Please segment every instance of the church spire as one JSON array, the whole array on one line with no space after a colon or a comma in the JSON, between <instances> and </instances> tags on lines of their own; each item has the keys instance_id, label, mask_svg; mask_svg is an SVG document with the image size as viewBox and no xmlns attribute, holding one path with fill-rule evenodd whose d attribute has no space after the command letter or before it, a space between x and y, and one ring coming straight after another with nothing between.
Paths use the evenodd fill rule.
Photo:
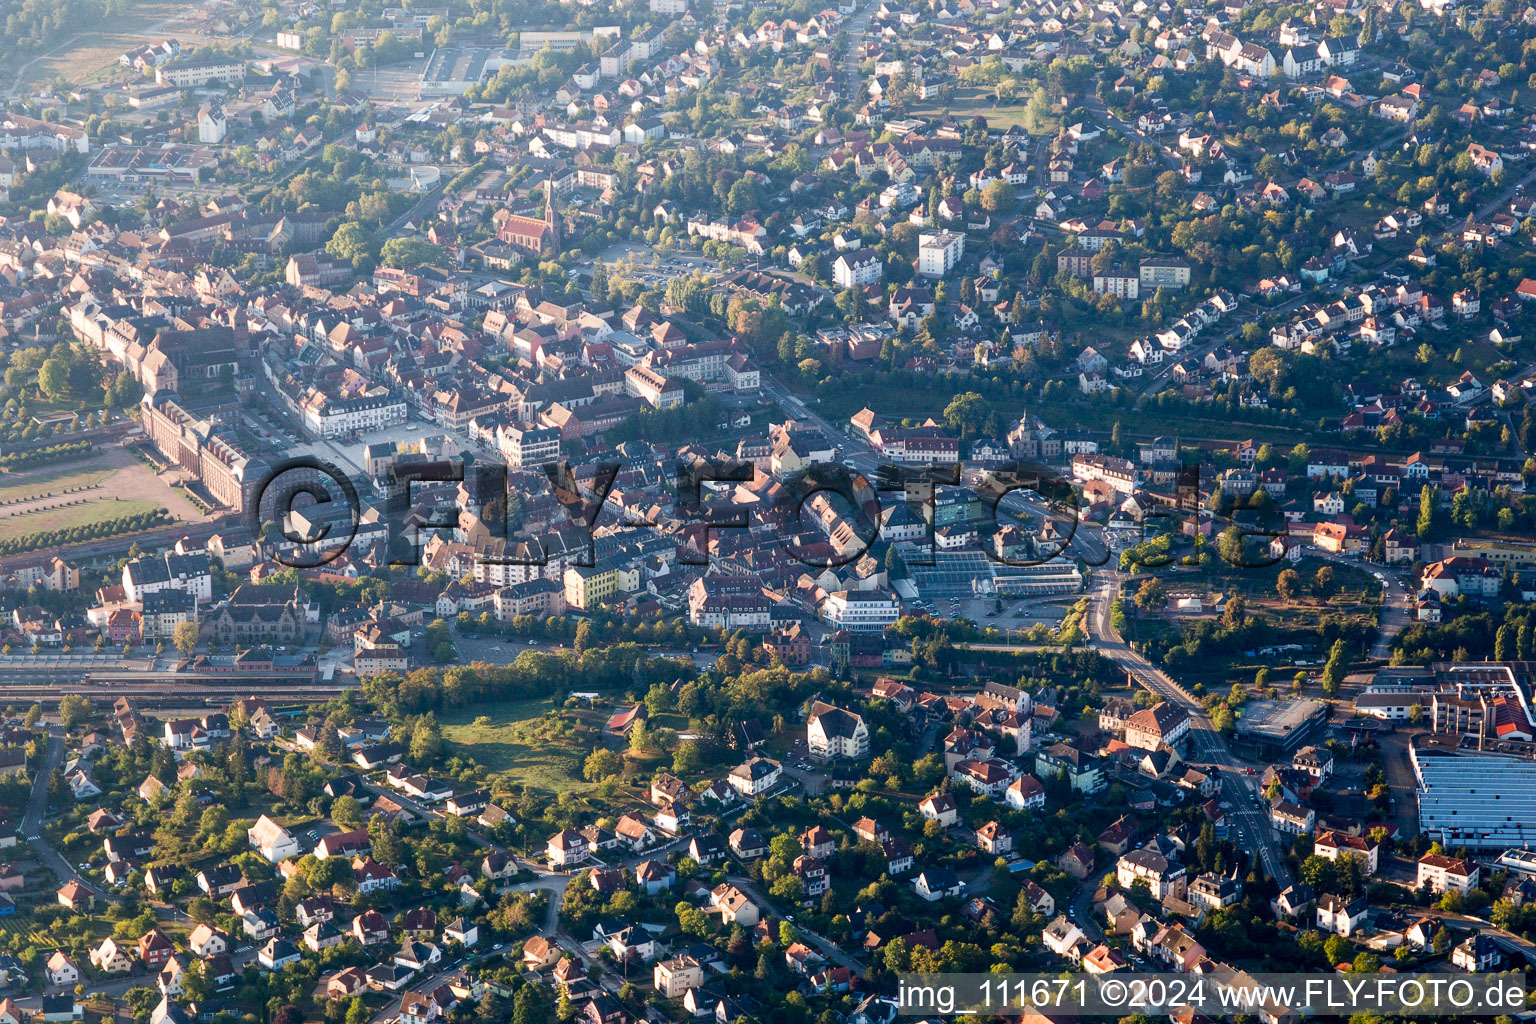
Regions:
<instances>
[{"instance_id":1,"label":"church spire","mask_svg":"<svg viewBox=\"0 0 1536 1024\"><path fill-rule=\"evenodd\" d=\"M561 250L560 224L556 208L556 193L553 178L546 178L546 202L545 222L548 233L548 245L557 256Z\"/></svg>"}]
</instances>

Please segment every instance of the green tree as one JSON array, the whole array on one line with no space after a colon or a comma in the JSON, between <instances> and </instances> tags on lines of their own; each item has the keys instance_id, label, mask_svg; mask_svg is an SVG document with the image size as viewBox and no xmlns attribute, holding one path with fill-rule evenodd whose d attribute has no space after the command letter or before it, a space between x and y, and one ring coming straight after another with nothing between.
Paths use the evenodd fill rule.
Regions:
<instances>
[{"instance_id":1,"label":"green tree","mask_svg":"<svg viewBox=\"0 0 1536 1024\"><path fill-rule=\"evenodd\" d=\"M1013 186L1006 181L1000 179L989 183L981 192L981 207L989 213L1005 213L1013 210L1017 203Z\"/></svg>"},{"instance_id":2,"label":"green tree","mask_svg":"<svg viewBox=\"0 0 1536 1024\"><path fill-rule=\"evenodd\" d=\"M617 752L599 746L586 758L583 768L583 777L589 782L598 782L620 773L623 768L623 759Z\"/></svg>"},{"instance_id":3,"label":"green tree","mask_svg":"<svg viewBox=\"0 0 1536 1024\"><path fill-rule=\"evenodd\" d=\"M1218 552L1221 558L1230 565L1240 567L1250 564L1247 553L1247 543L1243 532L1238 526L1234 525L1229 527L1220 534L1218 544Z\"/></svg>"},{"instance_id":4,"label":"green tree","mask_svg":"<svg viewBox=\"0 0 1536 1024\"><path fill-rule=\"evenodd\" d=\"M646 710L652 715L661 715L671 710L674 705L673 695L671 689L666 683L659 681L651 686L647 692L645 700Z\"/></svg>"},{"instance_id":5,"label":"green tree","mask_svg":"<svg viewBox=\"0 0 1536 1024\"><path fill-rule=\"evenodd\" d=\"M991 403L982 395L972 390L954 396L946 407L943 414L945 422L965 436L971 436L980 431L992 412Z\"/></svg>"},{"instance_id":6,"label":"green tree","mask_svg":"<svg viewBox=\"0 0 1536 1024\"><path fill-rule=\"evenodd\" d=\"M534 981L521 987L514 998L512 1017L512 1024L553 1024L552 1017L555 1001L547 986Z\"/></svg>"},{"instance_id":7,"label":"green tree","mask_svg":"<svg viewBox=\"0 0 1536 1024\"><path fill-rule=\"evenodd\" d=\"M60 699L60 719L66 729L71 729L90 717L92 709L92 704L89 698L79 694L67 694Z\"/></svg>"},{"instance_id":8,"label":"green tree","mask_svg":"<svg viewBox=\"0 0 1536 1024\"><path fill-rule=\"evenodd\" d=\"M769 892L776 899L791 903L798 903L803 896L804 886L800 878L792 873L785 873L775 880L770 887Z\"/></svg>"},{"instance_id":9,"label":"green tree","mask_svg":"<svg viewBox=\"0 0 1536 1024\"><path fill-rule=\"evenodd\" d=\"M1334 642L1322 674L1321 681L1324 692L1330 697L1335 697L1339 693L1347 668L1347 653L1345 641L1340 639Z\"/></svg>"},{"instance_id":10,"label":"green tree","mask_svg":"<svg viewBox=\"0 0 1536 1024\"><path fill-rule=\"evenodd\" d=\"M376 243L370 232L361 224L356 221L346 221L340 225L325 246L326 252L335 258L351 262L356 267L361 269L374 258Z\"/></svg>"},{"instance_id":11,"label":"green tree","mask_svg":"<svg viewBox=\"0 0 1536 1024\"><path fill-rule=\"evenodd\" d=\"M1144 581L1131 599L1138 609L1142 611L1148 611L1163 607L1166 603L1166 588L1161 580L1153 578Z\"/></svg>"},{"instance_id":12,"label":"green tree","mask_svg":"<svg viewBox=\"0 0 1536 1024\"><path fill-rule=\"evenodd\" d=\"M1494 652L1494 661L1504 661L1513 659L1515 655L1516 639L1516 633L1514 627L1507 623L1500 626L1496 632Z\"/></svg>"},{"instance_id":13,"label":"green tree","mask_svg":"<svg viewBox=\"0 0 1536 1024\"><path fill-rule=\"evenodd\" d=\"M1428 540L1433 536L1435 527L1435 510L1438 499L1436 488L1432 485L1426 484L1421 490L1416 532L1420 540Z\"/></svg>"},{"instance_id":14,"label":"green tree","mask_svg":"<svg viewBox=\"0 0 1536 1024\"><path fill-rule=\"evenodd\" d=\"M1277 593L1284 599L1288 601L1293 601L1300 597L1302 590L1302 583L1300 574L1295 569L1285 569L1280 572L1276 582Z\"/></svg>"},{"instance_id":15,"label":"green tree","mask_svg":"<svg viewBox=\"0 0 1536 1024\"><path fill-rule=\"evenodd\" d=\"M334 799L330 808L330 816L337 825L348 830L357 830L363 826L364 820L361 803L353 796L345 794Z\"/></svg>"},{"instance_id":16,"label":"green tree","mask_svg":"<svg viewBox=\"0 0 1536 1024\"><path fill-rule=\"evenodd\" d=\"M1360 30L1357 39L1357 43L1362 49L1372 45L1376 42L1378 30L1376 7L1368 6L1363 13L1363 17Z\"/></svg>"},{"instance_id":17,"label":"green tree","mask_svg":"<svg viewBox=\"0 0 1536 1024\"><path fill-rule=\"evenodd\" d=\"M409 755L413 762L427 764L437 761L442 751L442 735L441 728L433 714L429 712L418 719L413 727L409 749Z\"/></svg>"},{"instance_id":18,"label":"green tree","mask_svg":"<svg viewBox=\"0 0 1536 1024\"><path fill-rule=\"evenodd\" d=\"M199 635L197 622L188 621L176 624L173 631L173 642L178 651L185 657L189 657L196 651Z\"/></svg>"},{"instance_id":19,"label":"green tree","mask_svg":"<svg viewBox=\"0 0 1536 1024\"><path fill-rule=\"evenodd\" d=\"M70 362L56 357L45 360L38 369L38 387L50 400L60 401L68 398L71 392L71 382L72 368Z\"/></svg>"},{"instance_id":20,"label":"green tree","mask_svg":"<svg viewBox=\"0 0 1536 1024\"><path fill-rule=\"evenodd\" d=\"M693 741L681 743L674 754L673 765L674 772L680 774L688 774L700 771L703 767L703 758L698 743Z\"/></svg>"},{"instance_id":21,"label":"green tree","mask_svg":"<svg viewBox=\"0 0 1536 1024\"><path fill-rule=\"evenodd\" d=\"M411 268L426 265L441 268L452 267L452 260L444 248L421 240L400 237L388 239L380 249L380 261L385 266L402 269Z\"/></svg>"}]
</instances>

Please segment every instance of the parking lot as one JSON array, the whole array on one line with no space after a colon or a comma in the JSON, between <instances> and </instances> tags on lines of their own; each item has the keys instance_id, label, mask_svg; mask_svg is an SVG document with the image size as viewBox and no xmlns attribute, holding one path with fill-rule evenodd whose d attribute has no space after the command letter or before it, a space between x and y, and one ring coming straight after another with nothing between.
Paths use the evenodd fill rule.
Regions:
<instances>
[{"instance_id":1,"label":"parking lot","mask_svg":"<svg viewBox=\"0 0 1536 1024\"><path fill-rule=\"evenodd\" d=\"M631 243L618 243L601 253L597 258L607 266L611 274L615 273L652 285L663 284L673 278L687 276L699 271L714 278L726 272L719 262L694 253L684 252L664 254L652 248Z\"/></svg>"},{"instance_id":2,"label":"parking lot","mask_svg":"<svg viewBox=\"0 0 1536 1024\"><path fill-rule=\"evenodd\" d=\"M300 438L284 425L247 407L242 412L242 424L264 441L285 448L300 443Z\"/></svg>"},{"instance_id":3,"label":"parking lot","mask_svg":"<svg viewBox=\"0 0 1536 1024\"><path fill-rule=\"evenodd\" d=\"M805 739L803 737L795 740L781 764L783 772L800 783L807 795L818 795L825 786L828 778L826 769L810 761Z\"/></svg>"},{"instance_id":4,"label":"parking lot","mask_svg":"<svg viewBox=\"0 0 1536 1024\"><path fill-rule=\"evenodd\" d=\"M457 452L470 451L482 455L491 449L472 443L466 433L441 426L436 423L411 417L405 423L362 434L360 440L355 441L338 438L297 439L284 443L292 454L308 454L340 464L342 468L361 475L364 467L364 452L369 444L391 441L403 445L419 443L424 437L443 436L449 438L457 447Z\"/></svg>"},{"instance_id":5,"label":"parking lot","mask_svg":"<svg viewBox=\"0 0 1536 1024\"><path fill-rule=\"evenodd\" d=\"M1001 630L1025 630L1037 625L1057 628L1069 609L1084 595L1077 593L1065 593L1044 598L1034 597L1001 599L1001 611L998 610L998 599L991 596L940 598L913 606L920 610L957 619L969 619L982 628L995 628Z\"/></svg>"},{"instance_id":6,"label":"parking lot","mask_svg":"<svg viewBox=\"0 0 1536 1024\"><path fill-rule=\"evenodd\" d=\"M559 645L540 639L534 640L475 634L455 634L454 641L461 662L481 661L496 664L510 663L518 654L531 649L548 650L558 649Z\"/></svg>"}]
</instances>

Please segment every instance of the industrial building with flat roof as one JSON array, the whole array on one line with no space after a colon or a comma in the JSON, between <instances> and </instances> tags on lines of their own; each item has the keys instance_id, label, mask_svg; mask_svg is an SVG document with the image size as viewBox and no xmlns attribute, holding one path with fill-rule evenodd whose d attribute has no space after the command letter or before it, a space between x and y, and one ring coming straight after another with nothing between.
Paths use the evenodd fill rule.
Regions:
<instances>
[{"instance_id":1,"label":"industrial building with flat roof","mask_svg":"<svg viewBox=\"0 0 1536 1024\"><path fill-rule=\"evenodd\" d=\"M1440 841L1448 849L1460 847L1478 849L1526 846L1536 840L1536 760L1479 752L1454 753L1415 744L1409 753L1418 783L1419 823L1421 832Z\"/></svg>"},{"instance_id":2,"label":"industrial building with flat roof","mask_svg":"<svg viewBox=\"0 0 1536 1024\"><path fill-rule=\"evenodd\" d=\"M515 63L519 58L513 52L503 49L479 48L437 47L431 54L421 74L418 94L424 98L431 96L462 95L470 85L476 84L499 71L504 64Z\"/></svg>"},{"instance_id":3,"label":"industrial building with flat roof","mask_svg":"<svg viewBox=\"0 0 1536 1024\"><path fill-rule=\"evenodd\" d=\"M1327 708L1322 702L1311 699L1287 700L1273 700L1253 698L1244 703L1241 716L1236 723L1236 741L1265 755L1283 754L1299 746L1325 720Z\"/></svg>"},{"instance_id":4,"label":"industrial building with flat roof","mask_svg":"<svg viewBox=\"0 0 1536 1024\"><path fill-rule=\"evenodd\" d=\"M1536 850L1522 848L1506 850L1498 859L1494 865L1495 869L1502 869L1527 878L1536 877Z\"/></svg>"},{"instance_id":5,"label":"industrial building with flat roof","mask_svg":"<svg viewBox=\"0 0 1536 1024\"><path fill-rule=\"evenodd\" d=\"M926 552L920 546L904 543L898 546L905 557L912 588L909 598L917 597L929 601L953 598L970 598L979 594L1007 596L1034 595L1057 593L1076 593L1082 589L1082 576L1075 562L1060 558L1026 566L1013 566L1002 563L975 548Z\"/></svg>"}]
</instances>

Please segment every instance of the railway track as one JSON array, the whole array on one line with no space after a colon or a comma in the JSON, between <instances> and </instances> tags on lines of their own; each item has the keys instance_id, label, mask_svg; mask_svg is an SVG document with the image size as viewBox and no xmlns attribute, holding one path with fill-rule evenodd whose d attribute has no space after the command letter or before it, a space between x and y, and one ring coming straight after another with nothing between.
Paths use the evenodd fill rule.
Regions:
<instances>
[{"instance_id":1,"label":"railway track","mask_svg":"<svg viewBox=\"0 0 1536 1024\"><path fill-rule=\"evenodd\" d=\"M238 697L253 693L270 700L324 701L356 686L351 684L319 682L314 683L261 685L249 679L220 685L190 683L186 681L165 683L83 679L72 682L27 683L0 681L0 703L17 702L55 704L65 695L81 695L94 698L172 699L186 701L217 701L226 703Z\"/></svg>"}]
</instances>

